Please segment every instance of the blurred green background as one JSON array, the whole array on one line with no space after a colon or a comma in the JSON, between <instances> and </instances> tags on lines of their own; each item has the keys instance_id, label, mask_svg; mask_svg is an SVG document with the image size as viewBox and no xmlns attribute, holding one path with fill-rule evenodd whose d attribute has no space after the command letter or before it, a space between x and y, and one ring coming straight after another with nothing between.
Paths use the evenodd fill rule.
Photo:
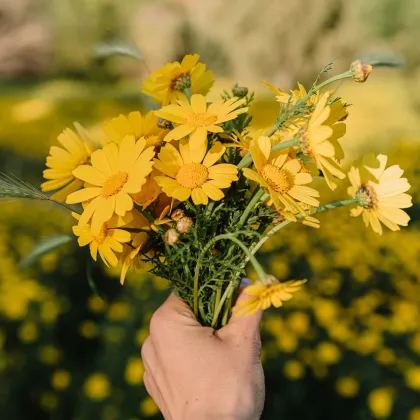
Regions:
<instances>
[{"instance_id":1,"label":"blurred green background","mask_svg":"<svg viewBox=\"0 0 420 420\"><path fill-rule=\"evenodd\" d=\"M420 101L420 10L417 0L229 0L135 0L0 0L0 172L12 173L39 186L45 157L58 134L75 120L96 131L102 122L119 114L148 107L138 88L149 70L197 51L219 79L210 96L216 99L220 89L238 82L256 90L258 110L254 108L256 126L269 125L277 112L276 102L260 83L261 78L289 89L298 80L309 85L323 65L336 56L335 74L347 68L352 59L368 54L395 55L406 62L399 70L375 70L365 85L348 82L339 87L339 94L352 104L344 147L351 159L366 150L389 154L391 163L400 163L411 183L414 203L419 203ZM263 419L302 420L363 420L367 419L420 420L420 267L419 204L408 210L413 222L401 232L378 236L365 228L360 219L350 219L347 208L321 215L321 230L294 225L265 246L263 261L280 279L308 277L309 285L282 309L266 313L263 329L263 355L268 391ZM91 263L85 251L72 242L27 270L20 270L17 263L37 242L50 235L70 232L72 221L68 213L49 204L17 201L0 203L0 418L7 420L93 420L160 419L160 414L143 387L140 348L147 335L150 316L169 293L168 283L144 273L131 276L122 288L115 273ZM145 56L143 63L121 58L104 59L93 56L92 47L99 42L125 41L138 46ZM334 194L324 191L323 202L345 196L345 186Z\"/></svg>"}]
</instances>

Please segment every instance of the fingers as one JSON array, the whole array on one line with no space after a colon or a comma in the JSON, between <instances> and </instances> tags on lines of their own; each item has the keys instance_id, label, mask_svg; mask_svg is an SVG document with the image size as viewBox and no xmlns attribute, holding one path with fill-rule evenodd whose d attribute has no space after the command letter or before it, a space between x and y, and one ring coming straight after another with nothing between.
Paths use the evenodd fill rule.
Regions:
<instances>
[{"instance_id":1,"label":"fingers","mask_svg":"<svg viewBox=\"0 0 420 420\"><path fill-rule=\"evenodd\" d=\"M167 412L167 408L161 391L158 385L156 375L160 376L159 375L159 367L156 352L149 336L145 341L142 347L141 352L142 359L145 367L145 371L143 376L143 380L146 390L151 397L159 408L162 413L164 414L165 418L169 418L165 413Z\"/></svg>"}]
</instances>

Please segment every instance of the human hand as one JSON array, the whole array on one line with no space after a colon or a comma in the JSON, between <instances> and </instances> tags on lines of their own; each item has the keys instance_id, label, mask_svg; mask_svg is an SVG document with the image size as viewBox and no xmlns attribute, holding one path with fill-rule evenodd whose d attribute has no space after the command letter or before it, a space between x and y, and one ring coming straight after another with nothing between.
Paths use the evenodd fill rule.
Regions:
<instances>
[{"instance_id":1,"label":"human hand","mask_svg":"<svg viewBox=\"0 0 420 420\"><path fill-rule=\"evenodd\" d=\"M209 327L202 327L187 304L172 293L167 300L153 315L150 326L150 335L142 346L142 356L145 367L144 382L147 390L158 406L166 420L217 420L254 420L259 419L263 409L265 393L264 375L260 359L261 342L260 337L260 328L261 312L248 316L233 316L225 327L217 331ZM246 298L242 292L238 300Z\"/></svg>"}]
</instances>

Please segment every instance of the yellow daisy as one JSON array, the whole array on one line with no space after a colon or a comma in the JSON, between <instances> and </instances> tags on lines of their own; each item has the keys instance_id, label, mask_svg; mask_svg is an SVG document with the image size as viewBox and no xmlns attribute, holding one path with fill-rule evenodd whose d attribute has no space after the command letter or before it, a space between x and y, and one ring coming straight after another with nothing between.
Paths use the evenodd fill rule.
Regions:
<instances>
[{"instance_id":1,"label":"yellow daisy","mask_svg":"<svg viewBox=\"0 0 420 420\"><path fill-rule=\"evenodd\" d=\"M69 195L67 199L68 204L90 201L80 218L79 225L84 226L92 217L92 229L95 234L99 234L102 224L110 220L114 213L123 216L134 207L131 195L139 192L153 166L152 159L155 153L153 147L145 148L146 142L143 137L136 143L133 136L127 136L119 145L111 143L91 154L91 166L83 165L76 168L73 172L74 176L88 184L85 188Z\"/></svg>"},{"instance_id":2,"label":"yellow daisy","mask_svg":"<svg viewBox=\"0 0 420 420\"><path fill-rule=\"evenodd\" d=\"M128 271L132 267L136 268L140 268L142 264L140 252L148 241L148 234L145 232L138 232L135 236L130 246L126 246L123 254L122 259L123 263L122 268L120 275L120 283L123 285Z\"/></svg>"},{"instance_id":3,"label":"yellow daisy","mask_svg":"<svg viewBox=\"0 0 420 420\"><path fill-rule=\"evenodd\" d=\"M307 91L303 85L298 82L298 89L292 90L291 89L290 93L280 88L275 87L267 81L263 80L263 84L265 84L274 94L275 92L277 102L284 104L289 104L287 103L295 104L299 99L303 99L307 95ZM319 92L311 96L308 100L307 104L312 105L317 103L319 99Z\"/></svg>"},{"instance_id":4,"label":"yellow daisy","mask_svg":"<svg viewBox=\"0 0 420 420\"><path fill-rule=\"evenodd\" d=\"M320 228L320 221L311 215L312 211L313 211L313 207L303 203L299 203L299 205L302 209L306 211L307 215L303 217L299 218L295 217L298 215L286 211L278 210L278 216L273 219L273 224L278 224L283 222L287 220L293 222L299 222L305 225L315 228Z\"/></svg>"},{"instance_id":5,"label":"yellow daisy","mask_svg":"<svg viewBox=\"0 0 420 420\"><path fill-rule=\"evenodd\" d=\"M344 180L345 175L337 163L337 159L342 159L343 155L342 149L337 140L344 135L346 131L346 127L344 123L339 121L344 119L346 115L346 110L342 101L337 101L330 106L327 104L331 96L331 92L327 92L321 97L312 114L309 120L303 127L300 132L300 140L299 145L303 154L312 158L315 162L317 166L322 172L329 187L334 190L337 185L333 180L333 176Z\"/></svg>"},{"instance_id":6,"label":"yellow daisy","mask_svg":"<svg viewBox=\"0 0 420 420\"><path fill-rule=\"evenodd\" d=\"M190 144L186 141L181 141L179 147L179 152L173 145L168 144L162 148L155 162L155 167L162 172L165 176L159 176L155 177L156 181L167 195L180 201L186 201L191 197L194 204L207 204L209 198L216 201L221 200L224 196L221 188L229 188L232 182L238 180L236 166L231 164L214 164L224 155L226 148L217 141L206 155L206 147L202 147L198 149L191 149Z\"/></svg>"},{"instance_id":7,"label":"yellow daisy","mask_svg":"<svg viewBox=\"0 0 420 420\"><path fill-rule=\"evenodd\" d=\"M252 285L247 287L242 292L250 297L237 305L233 308L233 312L239 315L251 315L255 313L259 310L265 310L272 306L277 308L282 306L284 302L289 300L293 297L293 293L297 292L306 281L307 280L293 280L285 282L281 282L273 276L268 276L267 278Z\"/></svg>"},{"instance_id":8,"label":"yellow daisy","mask_svg":"<svg viewBox=\"0 0 420 420\"><path fill-rule=\"evenodd\" d=\"M111 120L102 128L107 140L119 144L127 136L133 136L137 140L144 137L146 141L146 147L152 146L157 147L162 146L164 137L168 132L169 130L160 128L158 119L154 112L150 111L143 117L139 111L128 113L128 116L121 115Z\"/></svg>"},{"instance_id":9,"label":"yellow daisy","mask_svg":"<svg viewBox=\"0 0 420 420\"><path fill-rule=\"evenodd\" d=\"M166 106L155 112L157 116L173 122L179 125L168 133L165 137L165 141L179 140L189 135L191 148L195 149L199 148L206 143L208 132L215 133L224 132L219 124L235 119L239 115L248 111L247 107L238 108L247 101L244 99L232 98L224 102L215 102L207 106L205 97L196 93L191 98L191 103L184 101L178 101L178 104L173 104Z\"/></svg>"},{"instance_id":10,"label":"yellow daisy","mask_svg":"<svg viewBox=\"0 0 420 420\"><path fill-rule=\"evenodd\" d=\"M222 143L227 147L235 147L238 149L240 157L244 157L249 152L250 148L253 138L257 138L264 135L264 133L268 131L269 128L256 130L249 126L244 132L240 133L234 129L232 135L226 135L222 134L221 137L233 141L232 143Z\"/></svg>"},{"instance_id":11,"label":"yellow daisy","mask_svg":"<svg viewBox=\"0 0 420 420\"><path fill-rule=\"evenodd\" d=\"M52 200L64 201L69 194L81 188L84 183L74 177L72 171L79 166L89 162L90 156L94 150L93 143L86 135L86 133L81 126L75 123L76 132L71 129L67 128L58 136L58 140L62 147L53 146L50 148L49 155L46 160L46 165L49 169L44 170L43 177L49 180L40 185L43 192L62 189L51 196Z\"/></svg>"},{"instance_id":12,"label":"yellow daisy","mask_svg":"<svg viewBox=\"0 0 420 420\"><path fill-rule=\"evenodd\" d=\"M411 196L404 193L409 190L410 186L406 178L401 178L403 171L398 165L394 165L386 169L387 160L387 156L383 155L378 155L373 166L365 160L359 167L352 167L347 175L352 185L348 188L348 194L359 200L359 205L355 208L351 210L351 215L355 217L362 215L364 221L367 227L370 225L375 233L382 234L382 228L381 223L393 231L401 230L399 226L407 226L410 219L406 212L400 209L412 207Z\"/></svg>"},{"instance_id":13,"label":"yellow daisy","mask_svg":"<svg viewBox=\"0 0 420 420\"><path fill-rule=\"evenodd\" d=\"M306 172L302 172L302 165L298 159L288 159L288 154L284 151L281 153L271 152L271 142L268 137L262 136L252 143L250 150L257 171L247 168L243 168L243 173L246 178L256 182L270 194L271 201L277 209L282 209L290 213L299 213L307 215L297 201L313 206L317 207L320 202L313 197L319 197L319 192L312 188L304 186L312 181L312 176Z\"/></svg>"},{"instance_id":14,"label":"yellow daisy","mask_svg":"<svg viewBox=\"0 0 420 420\"><path fill-rule=\"evenodd\" d=\"M160 175L160 172L154 169L153 169L150 175L146 177L146 181L143 185L138 193L132 194L132 198L135 203L140 206L143 210L149 206L156 201L159 196L162 192L162 190L157 183L155 179L156 176Z\"/></svg>"},{"instance_id":15,"label":"yellow daisy","mask_svg":"<svg viewBox=\"0 0 420 420\"><path fill-rule=\"evenodd\" d=\"M166 105L173 101L186 98L184 89L189 88L192 94L201 94L206 95L214 83L214 74L210 71L206 71L206 65L202 63L198 63L200 56L197 54L185 56L181 63L177 62L170 63L164 66L160 69L152 73L149 78L145 80L141 88L143 93L154 98L158 102Z\"/></svg>"},{"instance_id":16,"label":"yellow daisy","mask_svg":"<svg viewBox=\"0 0 420 420\"><path fill-rule=\"evenodd\" d=\"M89 245L92 258L96 261L98 252L102 259L106 265L115 267L118 263L117 253L123 252L123 244L130 242L131 238L130 232L119 228L127 225L130 221L132 215L128 215L125 217L113 216L110 220L103 224L100 230L99 234L94 234L90 225L90 223L80 227L79 225L73 227L73 232L78 238L78 242L81 247ZM71 213L78 221L81 217L76 213Z\"/></svg>"}]
</instances>

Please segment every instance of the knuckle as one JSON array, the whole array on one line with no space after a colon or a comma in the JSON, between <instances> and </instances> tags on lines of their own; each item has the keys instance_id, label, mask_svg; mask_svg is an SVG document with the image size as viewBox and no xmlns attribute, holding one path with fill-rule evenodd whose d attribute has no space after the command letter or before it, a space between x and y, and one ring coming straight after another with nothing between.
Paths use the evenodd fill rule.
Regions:
<instances>
[{"instance_id":1,"label":"knuckle","mask_svg":"<svg viewBox=\"0 0 420 420\"><path fill-rule=\"evenodd\" d=\"M148 337L144 342L141 348L141 355L142 359L148 359L149 354L150 356L151 346L150 337Z\"/></svg>"},{"instance_id":2,"label":"knuckle","mask_svg":"<svg viewBox=\"0 0 420 420\"><path fill-rule=\"evenodd\" d=\"M156 310L152 316L150 322L150 333L153 334L161 328L163 320L163 316L162 309L160 308Z\"/></svg>"}]
</instances>

